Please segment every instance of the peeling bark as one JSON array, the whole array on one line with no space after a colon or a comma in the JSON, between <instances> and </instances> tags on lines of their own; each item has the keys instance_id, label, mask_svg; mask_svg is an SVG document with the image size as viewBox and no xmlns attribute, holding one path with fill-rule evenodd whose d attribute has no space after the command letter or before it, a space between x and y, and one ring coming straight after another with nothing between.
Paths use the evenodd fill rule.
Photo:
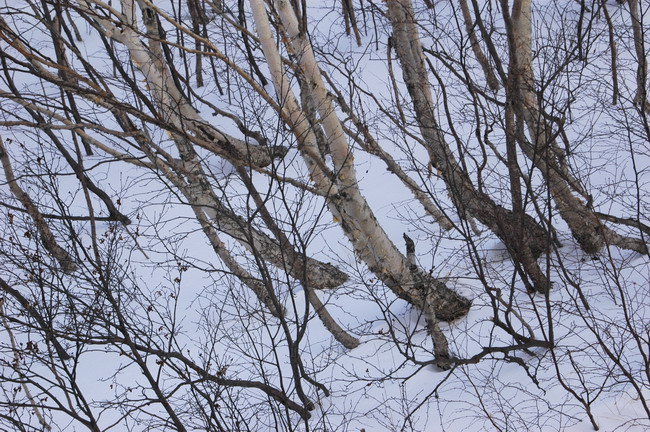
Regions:
<instances>
[{"instance_id":1,"label":"peeling bark","mask_svg":"<svg viewBox=\"0 0 650 432\"><path fill-rule=\"evenodd\" d=\"M284 147L262 147L253 145L221 132L202 118L186 99L174 81L170 70L164 61L163 40L156 17L158 12L151 3L141 0L137 1L150 43L145 45L137 31L136 4L133 0L121 0L124 22L119 26L92 13L89 2L85 1L86 11L104 29L108 36L128 47L133 62L144 76L151 93L165 122L174 126L178 132L171 133L181 156L181 161L172 161L171 156L164 161L160 159L161 150L153 147L150 141L140 138L142 149L149 157L153 165L159 169L171 163L173 170L167 169L167 176L181 192L193 207L199 218L204 230L216 253L233 273L249 287L274 315L279 316L284 312L273 294L259 281L242 268L224 248L213 228L227 234L237 240L253 253L258 253L276 267L285 269L291 276L317 289L338 287L347 280L348 276L333 265L304 257L296 252L291 245L280 246L277 242L262 232L250 226L248 222L223 205L214 194L204 171L192 146L197 144L240 166L264 167L278 157L282 157L288 150ZM128 130L138 130L125 115L117 114L121 118L120 123Z\"/></svg>"},{"instance_id":2,"label":"peeling bark","mask_svg":"<svg viewBox=\"0 0 650 432\"><path fill-rule=\"evenodd\" d=\"M264 5L261 0L251 0L251 6L262 48L265 55L278 96L283 102L283 109L291 127L300 143L299 148L310 170L312 180L327 198L328 205L336 220L340 221L343 231L353 246L357 255L371 271L400 297L419 307L424 307L423 297L415 291L413 279L404 256L400 253L379 224L359 189L354 164L354 158L348 145L345 133L328 95L311 46L300 32L296 16L288 3L279 1L274 4L289 40L288 47L296 57L305 89L316 103L319 119L328 142L334 168L335 176L329 174L318 149L317 139L295 97L287 79L272 33ZM432 287L430 295L433 310L444 317L449 318L443 309L451 303L457 312L453 319L466 314L471 303L457 294L440 282Z\"/></svg>"}]
</instances>

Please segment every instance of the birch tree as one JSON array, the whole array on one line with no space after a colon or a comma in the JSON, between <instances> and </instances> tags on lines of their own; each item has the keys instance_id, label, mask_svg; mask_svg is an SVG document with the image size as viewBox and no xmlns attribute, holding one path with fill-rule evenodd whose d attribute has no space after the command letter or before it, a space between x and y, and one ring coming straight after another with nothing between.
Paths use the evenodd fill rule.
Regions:
<instances>
[{"instance_id":1,"label":"birch tree","mask_svg":"<svg viewBox=\"0 0 650 432\"><path fill-rule=\"evenodd\" d=\"M436 2L406 0L310 3L284 0L215 1L89 0L7 0L0 5L0 160L4 172L1 203L4 211L0 310L7 336L1 374L14 389L0 415L5 423L49 430L63 418L79 427L102 431L109 424L139 429L290 430L306 424L330 392L316 366L326 354L313 354L308 341L311 328L322 325L346 353L361 346L367 322L354 327L344 298L363 298L382 310L394 345L410 364L458 373L465 367L499 356L531 372L520 356L545 352L556 366L567 354L555 345L553 304L565 310L563 292L571 292L586 324L593 307L567 263L572 257L566 247L574 243L584 260L609 256L602 269L616 268L612 250L648 259L645 186L648 138L644 6L634 0L618 6L595 0L555 6L524 0ZM603 119L624 119L628 129L611 132L607 140L626 139L620 150L634 167L634 177L620 175L602 190L593 187L599 167L590 165L600 132L597 118L576 118L572 110L584 110L578 98L593 98ZM494 337L476 336L481 350L466 353L453 341L454 328L465 319L475 303L489 310ZM74 369L100 351L121 366L102 378L112 383L99 404ZM413 308L427 337L415 348L380 300L382 290ZM472 265L469 273L481 289L459 291L458 277L436 255L444 238ZM382 180L401 191L388 201L415 216L392 221L372 203ZM491 240L503 245L511 269L499 274L485 260L484 249ZM555 381L577 400L596 427L588 398L568 385L558 365ZM622 300L629 337L642 345L641 333L626 313L634 307ZM618 364L621 376L633 384L640 382ZM137 369L138 380L123 379ZM521 307L518 292L529 296ZM595 343L607 354L607 342Z\"/></svg>"}]
</instances>

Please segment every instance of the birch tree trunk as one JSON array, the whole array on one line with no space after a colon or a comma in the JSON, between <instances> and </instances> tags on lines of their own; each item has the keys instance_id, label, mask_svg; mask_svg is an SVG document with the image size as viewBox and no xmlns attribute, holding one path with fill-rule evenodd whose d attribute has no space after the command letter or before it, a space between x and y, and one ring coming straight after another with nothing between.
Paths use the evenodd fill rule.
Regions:
<instances>
[{"instance_id":1,"label":"birch tree trunk","mask_svg":"<svg viewBox=\"0 0 650 432\"><path fill-rule=\"evenodd\" d=\"M357 255L375 275L394 291L396 295L423 309L432 325L438 320L450 321L466 315L471 303L445 286L442 282L434 280L426 286L416 284L405 258L394 245L380 225L359 189L354 163L354 157L348 145L345 133L328 96L311 46L300 32L294 11L288 2L278 1L274 5L289 39L288 49L296 56L306 97L314 101L332 159L334 169L332 173L327 170L316 140L316 136L291 89L273 38L266 11L262 0L251 0L251 6L262 48L269 66L276 91L284 105L283 110L296 137L299 141L301 150L315 184L326 197L330 210L339 221L344 232L354 248ZM437 343L440 358L450 358L448 350Z\"/></svg>"},{"instance_id":2,"label":"birch tree trunk","mask_svg":"<svg viewBox=\"0 0 650 432\"><path fill-rule=\"evenodd\" d=\"M640 11L640 5L638 0L629 0L628 5L630 17L630 23L632 30L637 64L636 83L637 87L634 99L635 103L639 104L643 110L648 111L647 82L648 67L647 64L647 57L645 51L644 35L643 31L642 18Z\"/></svg>"},{"instance_id":3,"label":"birch tree trunk","mask_svg":"<svg viewBox=\"0 0 650 432\"><path fill-rule=\"evenodd\" d=\"M456 419L450 411L461 400L478 427L524 431L529 424L556 425L559 431L587 416L597 429L593 401L627 385L644 411L627 425L650 419L647 327L648 258L610 246L646 253L650 135L643 2L495 0L430 1L184 0L0 0L0 321L9 338L0 338L0 429L280 430L359 429L370 426L430 430L431 407L438 406L441 419ZM514 416L499 389L523 396L516 406L533 408ZM376 398L375 409L356 404L356 396ZM558 247L572 235L582 250ZM400 395L386 394L386 385L400 385ZM427 385L401 385L426 376ZM98 377L99 386L88 386L88 373ZM431 365L451 372L431 374Z\"/></svg>"},{"instance_id":4,"label":"birch tree trunk","mask_svg":"<svg viewBox=\"0 0 650 432\"><path fill-rule=\"evenodd\" d=\"M521 135L518 140L521 149L540 171L545 179L557 206L559 213L569 226L573 236L586 253L596 254L608 243L631 249L643 254L648 253L645 243L621 236L604 225L587 204L589 198L567 167L564 155L556 143L553 127L547 119L537 101L536 86L532 61L532 0L514 0L511 17L505 16L509 31L510 53L509 79L513 84L514 93L512 100L518 116L524 119L530 137L530 142ZM502 1L503 12L507 11L507 1ZM584 200L575 196L574 191L580 193Z\"/></svg>"},{"instance_id":5,"label":"birch tree trunk","mask_svg":"<svg viewBox=\"0 0 650 432\"><path fill-rule=\"evenodd\" d=\"M219 229L239 241L250 250L264 254L268 262L285 269L295 277L317 288L331 288L339 286L347 279L346 275L331 265L308 258L305 263L292 248L283 247L263 233L253 228L242 218L223 206L213 192L196 152L192 147L191 137L180 131L192 130L206 147L235 164L258 166L268 165L273 157L281 156L284 152L276 153L277 149L266 150L255 146L247 145L242 141L220 132L199 116L195 109L191 107L174 83L167 65L163 63L163 50L159 37L160 31L154 18L157 12L152 9L153 5L143 1L139 1L144 23L151 38L149 45L145 46L135 31L137 26L135 14L136 6L132 0L122 0L122 9L127 20L119 27L95 15L89 2L83 2L86 11L97 20L105 32L128 48L133 62L143 74L160 110L160 116L176 127L177 132L171 134L176 143L181 159L177 160L168 155L165 162L158 157L164 152L147 139L142 141L143 148L154 166L162 167L171 163L171 169L167 171L169 177L175 171L174 182L193 206L197 206ZM214 246L224 254L218 241ZM235 266L232 270L237 274L242 274ZM242 273L243 280L253 280ZM233 259L225 259L233 265ZM187 182L181 179L186 176Z\"/></svg>"},{"instance_id":6,"label":"birch tree trunk","mask_svg":"<svg viewBox=\"0 0 650 432\"><path fill-rule=\"evenodd\" d=\"M403 76L415 110L417 122L430 158L430 162L438 171L447 186L447 190L461 217L474 217L501 238L515 261L521 261L529 275L534 279L536 291L545 292L550 285L534 260L550 247L546 232L530 216L523 214L517 216L511 211L497 204L487 195L475 189L468 174L462 167L445 141L443 132L438 125L435 114L435 104L433 100L428 79L428 73L424 66L423 53L412 6L410 0L398 0L388 2L388 17L391 22L397 55L401 63Z\"/></svg>"}]
</instances>

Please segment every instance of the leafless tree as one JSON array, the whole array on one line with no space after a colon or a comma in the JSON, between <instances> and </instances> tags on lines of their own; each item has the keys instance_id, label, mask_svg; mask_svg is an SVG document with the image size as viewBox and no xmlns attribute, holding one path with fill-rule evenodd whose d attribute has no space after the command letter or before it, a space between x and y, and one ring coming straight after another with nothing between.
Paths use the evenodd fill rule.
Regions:
<instances>
[{"instance_id":1,"label":"leafless tree","mask_svg":"<svg viewBox=\"0 0 650 432\"><path fill-rule=\"evenodd\" d=\"M390 373L379 367L374 377L350 373L350 393L362 391L359 383L408 382L408 378L434 369L443 378L417 397L407 391L381 406L403 414L385 428L414 429L417 417L447 385L473 396L476 420L499 431L522 427L533 418L564 428L581 412L598 428L594 402L622 387L633 392L650 420L646 397L650 380L648 321L642 310L647 301L648 265L647 185L650 132L644 20L648 7L638 0L619 4L602 0L535 3L531 0L339 2L180 0L6 0L0 3L0 160L3 170L0 300L2 324L0 425L18 430L85 428L92 430L331 430L354 414L328 412L328 396L345 378L331 375L341 357L363 350L362 341L380 341L404 358ZM549 385L563 393L551 412L577 407L564 418L550 419L541 409L532 417L483 392L515 388L533 401ZM374 205L381 180L400 194L382 200L400 204L398 224ZM354 319L356 304L379 311L381 326ZM513 385L498 372L503 365L517 365L527 380ZM322 325L332 335L332 343L313 342L309 335ZM489 250L495 243L504 247L501 259ZM496 378L487 386L486 369Z\"/></svg>"}]
</instances>

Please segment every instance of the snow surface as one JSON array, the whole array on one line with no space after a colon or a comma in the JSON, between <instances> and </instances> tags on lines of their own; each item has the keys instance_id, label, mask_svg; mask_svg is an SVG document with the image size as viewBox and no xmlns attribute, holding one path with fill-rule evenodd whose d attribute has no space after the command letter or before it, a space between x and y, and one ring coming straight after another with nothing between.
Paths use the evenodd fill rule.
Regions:
<instances>
[{"instance_id":1,"label":"snow surface","mask_svg":"<svg viewBox=\"0 0 650 432\"><path fill-rule=\"evenodd\" d=\"M299 192L291 191L284 197L280 186L255 173L254 182L269 195L269 205L287 227L287 214L295 214L310 256L334 263L352 277L343 287L318 294L334 317L362 341L361 346L349 352L335 342L305 302L305 294L300 285L272 269L288 313L291 336L298 334L306 310L308 325L300 347L305 370L332 393L328 396L310 386L309 396L318 402L308 426L310 430L335 431L537 431L586 431L594 429L582 405L559 383L558 376L590 404L595 421L603 431L650 431L650 421L640 399L650 397L648 368L650 319L650 261L647 256L611 248L594 257L583 255L558 220L563 247L547 258L555 288L548 297L525 293L502 244L486 230L473 238L473 254L460 233L445 233L429 220L411 196L377 159L358 151L354 154L362 191L394 243L403 249L402 233L406 232L415 240L420 265L475 302L467 318L442 327L456 356L468 359L487 346L509 346L512 338L492 325L494 309L485 287L501 291L516 313L508 315L522 333L529 325L537 336L554 328L556 363L548 350L537 348L514 352L508 361L500 352L444 373L428 363L432 358L432 344L417 310L397 298L362 265L319 198L299 199ZM100 165L103 155L86 158L86 167L97 163L91 174L111 196L120 196L123 210L135 220L129 231L137 234L137 247L129 234L108 224L99 225L99 236L105 234L123 281L125 310L132 321L155 330L152 342L171 345L214 373L223 369L227 378L262 380L276 386L284 385L297 401L289 367L285 329L260 310L253 295L227 275L200 231L191 212L154 172L139 170L120 162ZM594 196L594 205L603 212L630 217L648 210L648 140L628 136L620 120L630 112L603 108L586 90L572 107L575 121L567 125L571 139L581 143L572 160L580 169L592 168L584 176ZM139 367L115 350L97 346L83 347L74 376L91 400L104 428L121 421L113 430L144 430L144 423L121 419L122 410L145 394L152 396ZM313 44L319 48L344 54L339 64L327 65L334 79L342 80L335 67L354 68L357 86L375 92L381 102L392 106L393 96L386 80L385 47L376 51L374 31L364 32L363 47L356 47L351 37L341 37L341 14L334 6L310 5ZM405 166L423 169L426 152L380 117L369 116L370 129ZM249 198L233 175L231 165L206 152L204 156L224 199L236 209L247 208ZM250 414L258 431L278 428L265 405L269 401L260 391L233 392L229 397L260 414ZM48 159L49 169L66 166L27 129L3 128L0 133ZM270 110L244 92L232 91L229 109L273 125ZM506 170L492 155L484 177L494 198L508 203ZM73 213L83 213L87 206L74 181L61 179L57 193ZM455 32L451 4L440 0L430 18L433 30ZM146 359L168 389L183 381L177 373L152 355ZM306 180L306 170L293 150L279 168L284 175ZM96 34L84 27L83 49L99 63L105 61ZM453 119L468 110L463 88L448 87ZM22 166L30 161L14 144L10 149L16 171L42 173L44 168ZM53 412L54 430L81 430L81 426L60 413ZM421 179L448 209L449 205L444 186L434 178ZM635 388L597 342L601 337L639 387ZM242 263L250 263L249 254L232 239L222 239ZM456 133L470 145L475 145L471 124L455 124ZM633 53L629 39L621 39L620 59L623 72ZM618 140L641 149L635 156L640 179L633 178L629 148ZM575 280L593 308L588 312L581 306L578 290L567 281ZM453 39L434 39L431 35L422 37L425 46L452 44ZM623 90L633 91L635 75L621 73ZM154 404L136 418L145 421L147 413L165 416L160 406ZM537 7L553 20L553 2L538 2ZM216 104L227 104L207 87L204 95ZM93 294L82 282L70 280L84 296ZM237 128L220 118L220 127L237 136ZM16 234L8 223L0 226L5 238ZM378 38L384 42L387 30L378 23ZM619 25L625 22L625 13L620 9L615 16ZM308 429L294 416L294 430ZM594 62L587 67L607 69L602 62ZM540 48L539 67L548 60ZM584 132L591 125L597 125L598 133ZM1 332L0 343L7 345L7 333ZM34 370L47 374L45 367L34 364ZM448 120L441 114L442 128L449 128ZM598 83L585 87L596 94ZM87 226L79 222L78 229L88 234ZM11 262L2 262L3 270L11 269ZM606 51L594 49L606 61ZM0 8L6 9L12 2L5 0ZM634 339L631 330L637 331L641 341ZM633 185L642 185L638 196ZM154 131L164 143L162 131ZM180 393L180 405L188 395Z\"/></svg>"}]
</instances>

